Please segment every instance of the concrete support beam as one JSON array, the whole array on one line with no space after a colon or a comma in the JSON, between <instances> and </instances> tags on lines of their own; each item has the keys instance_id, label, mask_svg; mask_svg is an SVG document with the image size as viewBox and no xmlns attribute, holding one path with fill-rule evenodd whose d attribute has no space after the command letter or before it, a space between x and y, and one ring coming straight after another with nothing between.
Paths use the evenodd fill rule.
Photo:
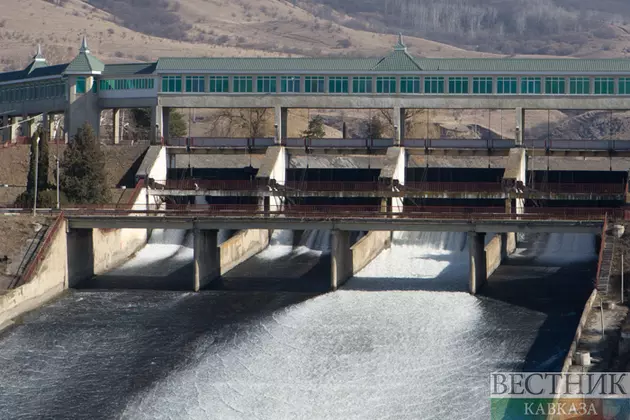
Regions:
<instances>
[{"instance_id":1,"label":"concrete support beam","mask_svg":"<svg viewBox=\"0 0 630 420\"><path fill-rule=\"evenodd\" d=\"M43 113L42 116L42 121L43 137L41 140L45 141L49 141L51 137L50 135L50 131L49 127L50 127L49 121L49 117L48 113Z\"/></svg>"},{"instance_id":2,"label":"concrete support beam","mask_svg":"<svg viewBox=\"0 0 630 420\"><path fill-rule=\"evenodd\" d=\"M267 183L269 189L272 190L279 188L277 186L285 185L286 177L286 170L288 159L285 147L280 145L276 145L267 148L265 156L256 176L257 180L262 183ZM284 197L278 196L272 196L270 200L269 210L273 211L277 211L281 210L284 202Z\"/></svg>"},{"instance_id":3,"label":"concrete support beam","mask_svg":"<svg viewBox=\"0 0 630 420\"><path fill-rule=\"evenodd\" d=\"M218 230L204 230L196 228L194 230L194 277L193 290L198 291L207 285L221 275L220 251L218 245Z\"/></svg>"},{"instance_id":4,"label":"concrete support beam","mask_svg":"<svg viewBox=\"0 0 630 420\"><path fill-rule=\"evenodd\" d=\"M525 118L525 109L520 107L516 109L516 117L515 140L515 144L518 146L522 146L524 143Z\"/></svg>"},{"instance_id":5,"label":"concrete support beam","mask_svg":"<svg viewBox=\"0 0 630 420\"><path fill-rule=\"evenodd\" d=\"M165 107L163 107L162 114L162 135L165 144L169 144L168 143L170 139L170 116L171 108ZM188 123L191 124L190 120Z\"/></svg>"},{"instance_id":6,"label":"concrete support beam","mask_svg":"<svg viewBox=\"0 0 630 420\"><path fill-rule=\"evenodd\" d=\"M487 279L487 268L485 248L485 233L473 232L468 232L468 242L470 263L469 282L469 292L474 295L478 293L481 288L485 283Z\"/></svg>"},{"instance_id":7,"label":"concrete support beam","mask_svg":"<svg viewBox=\"0 0 630 420\"><path fill-rule=\"evenodd\" d=\"M394 131L395 129L394 146L400 146L405 138L405 109L401 107L394 107L393 111Z\"/></svg>"},{"instance_id":8,"label":"concrete support beam","mask_svg":"<svg viewBox=\"0 0 630 420\"><path fill-rule=\"evenodd\" d=\"M12 117L11 126L12 135L12 139L11 139L13 143L16 143L18 138L23 135L22 134L22 130L21 125L22 118L20 117L14 116L16 117Z\"/></svg>"},{"instance_id":9,"label":"concrete support beam","mask_svg":"<svg viewBox=\"0 0 630 420\"><path fill-rule=\"evenodd\" d=\"M348 231L332 230L331 263L331 290L335 291L347 281L353 275L353 267L351 246L350 239L350 232Z\"/></svg>"},{"instance_id":10,"label":"concrete support beam","mask_svg":"<svg viewBox=\"0 0 630 420\"><path fill-rule=\"evenodd\" d=\"M150 142L155 145L161 143L163 136L163 109L161 105L151 107L151 117L150 138Z\"/></svg>"},{"instance_id":11,"label":"concrete support beam","mask_svg":"<svg viewBox=\"0 0 630 420\"><path fill-rule=\"evenodd\" d=\"M304 235L305 230L294 230L293 233L292 242L292 246L295 247L299 246L301 242Z\"/></svg>"},{"instance_id":12,"label":"concrete support beam","mask_svg":"<svg viewBox=\"0 0 630 420\"><path fill-rule=\"evenodd\" d=\"M2 118L1 122L2 130L1 132L2 142L9 142L11 139L11 127L8 114L1 117Z\"/></svg>"},{"instance_id":13,"label":"concrete support beam","mask_svg":"<svg viewBox=\"0 0 630 420\"><path fill-rule=\"evenodd\" d=\"M506 166L502 182L502 185L505 192L525 192L526 184L526 173L527 157L525 148L518 147L510 149ZM523 214L525 210L525 200L521 198L516 198L514 207L517 214ZM511 199L506 199L506 212L512 212L513 205Z\"/></svg>"},{"instance_id":14,"label":"concrete support beam","mask_svg":"<svg viewBox=\"0 0 630 420\"><path fill-rule=\"evenodd\" d=\"M288 115L288 108L280 106L275 106L275 122L274 126L275 130L274 135L275 144L280 145L285 143L287 137Z\"/></svg>"},{"instance_id":15,"label":"concrete support beam","mask_svg":"<svg viewBox=\"0 0 630 420\"><path fill-rule=\"evenodd\" d=\"M32 125L34 120L30 120L28 115L24 115L22 116L21 129L21 134L22 136L30 138L32 134Z\"/></svg>"},{"instance_id":16,"label":"concrete support beam","mask_svg":"<svg viewBox=\"0 0 630 420\"><path fill-rule=\"evenodd\" d=\"M94 277L94 260L93 237L93 229L69 229L67 232L67 254L68 276L68 288L76 287L80 282Z\"/></svg>"},{"instance_id":17,"label":"concrete support beam","mask_svg":"<svg viewBox=\"0 0 630 420\"><path fill-rule=\"evenodd\" d=\"M380 182L391 185L392 191L399 191L401 187L405 185L406 165L406 152L404 147L389 147L386 153L385 163L379 176ZM394 212L403 212L404 197L394 197L391 201L391 210Z\"/></svg>"},{"instance_id":18,"label":"concrete support beam","mask_svg":"<svg viewBox=\"0 0 630 420\"><path fill-rule=\"evenodd\" d=\"M113 109L112 112L112 138L113 144L119 144L120 140L121 133L120 120L120 109Z\"/></svg>"}]
</instances>

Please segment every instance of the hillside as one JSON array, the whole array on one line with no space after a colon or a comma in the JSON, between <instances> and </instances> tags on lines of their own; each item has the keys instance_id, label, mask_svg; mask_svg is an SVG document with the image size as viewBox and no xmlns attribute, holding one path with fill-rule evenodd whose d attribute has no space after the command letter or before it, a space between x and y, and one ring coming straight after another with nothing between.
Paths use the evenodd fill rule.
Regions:
<instances>
[{"instance_id":1,"label":"hillside","mask_svg":"<svg viewBox=\"0 0 630 420\"><path fill-rule=\"evenodd\" d=\"M0 0L0 42L3 47L0 51L0 69L8 70L23 68L33 54L37 43L41 43L46 57L52 63L65 62L76 55L82 34L87 34L92 52L106 62L148 60L163 56L262 56L292 54L317 56L321 54L378 56L387 52L395 42L395 36L353 29L318 18L309 12L280 0L240 0L233 2L218 0L181 0L173 9L152 7L160 13L150 19L146 16L146 8L139 7L129 10L112 9L116 15L77 0ZM488 55L410 36L407 41L413 54L440 57L476 57ZM102 5L103 1L89 1L94 5ZM119 5L130 2L112 2Z\"/></svg>"}]
</instances>

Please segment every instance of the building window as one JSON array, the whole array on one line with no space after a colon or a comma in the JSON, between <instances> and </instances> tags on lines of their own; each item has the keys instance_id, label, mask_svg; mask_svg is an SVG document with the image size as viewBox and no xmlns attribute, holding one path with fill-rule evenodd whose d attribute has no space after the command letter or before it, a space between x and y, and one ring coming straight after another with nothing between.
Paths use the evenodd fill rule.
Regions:
<instances>
[{"instance_id":1,"label":"building window","mask_svg":"<svg viewBox=\"0 0 630 420\"><path fill-rule=\"evenodd\" d=\"M82 94L86 92L87 81L85 76L78 76L76 79L76 94Z\"/></svg>"},{"instance_id":2,"label":"building window","mask_svg":"<svg viewBox=\"0 0 630 420\"><path fill-rule=\"evenodd\" d=\"M353 93L372 93L372 77L366 76L359 76L357 77L353 77Z\"/></svg>"},{"instance_id":3,"label":"building window","mask_svg":"<svg viewBox=\"0 0 630 420\"><path fill-rule=\"evenodd\" d=\"M497 94L517 94L517 77L497 77Z\"/></svg>"},{"instance_id":4,"label":"building window","mask_svg":"<svg viewBox=\"0 0 630 420\"><path fill-rule=\"evenodd\" d=\"M329 77L329 93L349 93L349 86L348 77Z\"/></svg>"},{"instance_id":5,"label":"building window","mask_svg":"<svg viewBox=\"0 0 630 420\"><path fill-rule=\"evenodd\" d=\"M428 94L433 94L444 93L444 77L424 77L424 92Z\"/></svg>"},{"instance_id":6,"label":"building window","mask_svg":"<svg viewBox=\"0 0 630 420\"><path fill-rule=\"evenodd\" d=\"M618 94L623 95L630 95L630 78L626 77L620 77L618 83Z\"/></svg>"},{"instance_id":7,"label":"building window","mask_svg":"<svg viewBox=\"0 0 630 420\"><path fill-rule=\"evenodd\" d=\"M400 82L400 93L420 93L420 77L401 77Z\"/></svg>"},{"instance_id":8,"label":"building window","mask_svg":"<svg viewBox=\"0 0 630 420\"><path fill-rule=\"evenodd\" d=\"M396 77L377 77L376 82L376 93L396 93Z\"/></svg>"},{"instance_id":9,"label":"building window","mask_svg":"<svg viewBox=\"0 0 630 420\"><path fill-rule=\"evenodd\" d=\"M571 77L569 80L569 94L590 94L590 79L587 77Z\"/></svg>"},{"instance_id":10,"label":"building window","mask_svg":"<svg viewBox=\"0 0 630 420\"><path fill-rule=\"evenodd\" d=\"M305 76L305 93L325 93L325 78L322 76Z\"/></svg>"},{"instance_id":11,"label":"building window","mask_svg":"<svg viewBox=\"0 0 630 420\"><path fill-rule=\"evenodd\" d=\"M540 77L521 77L521 94L542 94L542 83Z\"/></svg>"},{"instance_id":12,"label":"building window","mask_svg":"<svg viewBox=\"0 0 630 420\"><path fill-rule=\"evenodd\" d=\"M162 76L162 92L182 92L182 80L181 76Z\"/></svg>"},{"instance_id":13,"label":"building window","mask_svg":"<svg viewBox=\"0 0 630 420\"><path fill-rule=\"evenodd\" d=\"M545 94L566 94L566 82L564 77L545 77Z\"/></svg>"},{"instance_id":14,"label":"building window","mask_svg":"<svg viewBox=\"0 0 630 420\"><path fill-rule=\"evenodd\" d=\"M469 81L467 77L449 77L449 93L454 94L469 94Z\"/></svg>"},{"instance_id":15,"label":"building window","mask_svg":"<svg viewBox=\"0 0 630 420\"><path fill-rule=\"evenodd\" d=\"M252 76L234 76L233 80L234 86L233 91L237 93L249 93L253 92L253 81Z\"/></svg>"},{"instance_id":16,"label":"building window","mask_svg":"<svg viewBox=\"0 0 630 420\"><path fill-rule=\"evenodd\" d=\"M229 92L229 76L209 76L209 92L214 93L225 93Z\"/></svg>"},{"instance_id":17,"label":"building window","mask_svg":"<svg viewBox=\"0 0 630 420\"><path fill-rule=\"evenodd\" d=\"M606 77L597 77L594 81L594 94L601 95L610 95L614 94L614 79Z\"/></svg>"},{"instance_id":18,"label":"building window","mask_svg":"<svg viewBox=\"0 0 630 420\"><path fill-rule=\"evenodd\" d=\"M473 77L473 94L493 94L493 82L492 77Z\"/></svg>"},{"instance_id":19,"label":"building window","mask_svg":"<svg viewBox=\"0 0 630 420\"><path fill-rule=\"evenodd\" d=\"M281 92L286 93L300 93L300 76L281 76Z\"/></svg>"},{"instance_id":20,"label":"building window","mask_svg":"<svg viewBox=\"0 0 630 420\"><path fill-rule=\"evenodd\" d=\"M185 81L185 91L194 93L205 92L205 80L204 76L186 76Z\"/></svg>"},{"instance_id":21,"label":"building window","mask_svg":"<svg viewBox=\"0 0 630 420\"><path fill-rule=\"evenodd\" d=\"M262 93L277 93L276 80L276 76L258 76L257 81L257 92Z\"/></svg>"}]
</instances>

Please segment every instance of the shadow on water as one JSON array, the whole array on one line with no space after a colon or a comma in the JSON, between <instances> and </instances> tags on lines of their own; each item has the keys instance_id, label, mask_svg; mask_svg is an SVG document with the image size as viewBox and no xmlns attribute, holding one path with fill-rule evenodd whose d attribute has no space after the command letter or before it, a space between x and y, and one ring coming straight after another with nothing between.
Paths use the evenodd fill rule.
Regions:
<instances>
[{"instance_id":1,"label":"shadow on water","mask_svg":"<svg viewBox=\"0 0 630 420\"><path fill-rule=\"evenodd\" d=\"M0 342L0 360L7 357L3 365L3 378L0 382L0 418L14 419L31 418L28 413L46 414L46 418L80 419L119 418L124 415L125 406L137 394L173 373L195 364L197 360L236 344L262 319L318 295L314 293L240 293L220 292L182 293L137 291L111 292L74 291L52 304L27 316L24 324L8 332ZM32 398L34 390L26 392L23 384L36 387L38 398ZM181 390L185 396L195 390Z\"/></svg>"}]
</instances>

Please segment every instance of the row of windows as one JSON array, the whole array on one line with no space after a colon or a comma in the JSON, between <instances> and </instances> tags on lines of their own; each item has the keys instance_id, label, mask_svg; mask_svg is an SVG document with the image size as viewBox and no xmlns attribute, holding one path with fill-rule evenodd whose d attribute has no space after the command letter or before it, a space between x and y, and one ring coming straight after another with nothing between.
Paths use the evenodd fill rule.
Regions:
<instances>
[{"instance_id":1,"label":"row of windows","mask_svg":"<svg viewBox=\"0 0 630 420\"><path fill-rule=\"evenodd\" d=\"M57 98L65 96L65 83L52 83L50 84L29 86L25 86L17 88L0 88L0 103L19 102L31 100L38 100L50 98Z\"/></svg>"},{"instance_id":2,"label":"row of windows","mask_svg":"<svg viewBox=\"0 0 630 420\"><path fill-rule=\"evenodd\" d=\"M143 79L103 79L99 80L99 89L103 91L120 90L145 89L154 89L154 79L150 78L145 78Z\"/></svg>"},{"instance_id":3,"label":"row of windows","mask_svg":"<svg viewBox=\"0 0 630 420\"><path fill-rule=\"evenodd\" d=\"M347 76L328 76L328 85L326 90L326 78L322 76L283 76L279 78L274 76L260 76L256 78L256 90L254 90L254 76L233 76L232 93L277 93L277 81L280 80L280 93L374 93L399 93L410 94L417 93L438 94L444 93L457 94L543 94L596 94L600 95L615 94L615 79L611 77L597 77L593 79L586 77L519 77L496 77L496 86L492 77L445 77L441 76L409 77L400 77L400 82L398 87L396 77L386 76L375 78L375 87L371 76L356 76L351 79ZM225 93L230 92L230 76L209 76L208 87L203 76L185 76L183 85L181 76L162 76L162 92L196 92ZM630 78L618 78L618 94L630 94Z\"/></svg>"}]
</instances>

